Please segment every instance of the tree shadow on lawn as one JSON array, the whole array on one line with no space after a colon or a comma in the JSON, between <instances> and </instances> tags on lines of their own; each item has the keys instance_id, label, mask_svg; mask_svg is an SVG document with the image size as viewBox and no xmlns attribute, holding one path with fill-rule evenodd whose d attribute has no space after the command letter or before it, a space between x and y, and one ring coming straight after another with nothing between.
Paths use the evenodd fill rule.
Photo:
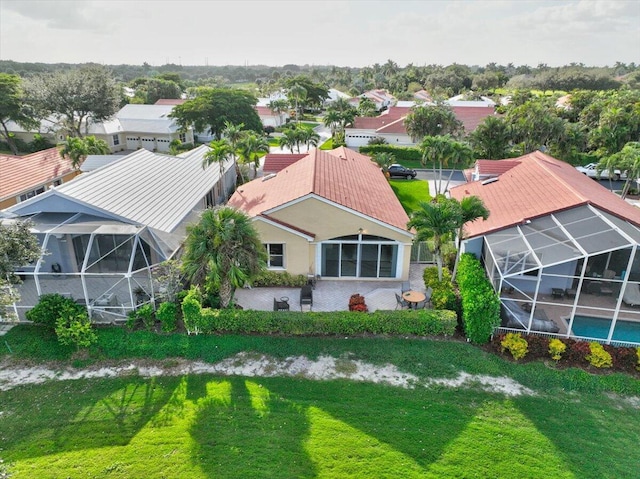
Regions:
<instances>
[{"instance_id":1,"label":"tree shadow on lawn","mask_svg":"<svg viewBox=\"0 0 640 479\"><path fill-rule=\"evenodd\" d=\"M576 477L585 478L598 478L607 477L614 478L635 476L640 462L640 449L636 446L640 440L640 408L636 405L625 402L623 398L610 397L604 393L595 393L576 396L562 395L526 397L518 398L513 401L535 426L543 434L562 452Z\"/></svg>"},{"instance_id":2,"label":"tree shadow on lawn","mask_svg":"<svg viewBox=\"0 0 640 479\"><path fill-rule=\"evenodd\" d=\"M198 446L192 453L196 463L212 477L316 477L319 469L343 466L349 459L352 449L354 457L351 467L373 467L368 462L376 462L385 477L394 477L389 468L403 468L408 461L414 470L426 470L443 452L447 444L458 436L472 419L478 407L488 396L482 393L468 393L463 402L452 400L455 392L436 388L428 390L409 390L372 384L338 381L316 382L303 379L279 378L227 379L231 385L231 402L209 401L200 408L191 432ZM196 377L193 381L210 381L205 377Z\"/></svg>"},{"instance_id":3,"label":"tree shadow on lawn","mask_svg":"<svg viewBox=\"0 0 640 479\"><path fill-rule=\"evenodd\" d=\"M3 418L3 435L11 439L4 458L14 460L72 451L127 444L148 421L156 415L169 399L180 378L155 378L147 379L132 377L52 382L48 382L46 388L36 385L3 392L2 411L12 411Z\"/></svg>"}]
</instances>

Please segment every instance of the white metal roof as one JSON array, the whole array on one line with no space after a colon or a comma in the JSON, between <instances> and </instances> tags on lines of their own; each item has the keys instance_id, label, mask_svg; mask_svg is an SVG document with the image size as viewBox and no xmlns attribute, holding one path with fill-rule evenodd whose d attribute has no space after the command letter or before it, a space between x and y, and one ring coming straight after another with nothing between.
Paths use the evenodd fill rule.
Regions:
<instances>
[{"instance_id":1,"label":"white metal roof","mask_svg":"<svg viewBox=\"0 0 640 479\"><path fill-rule=\"evenodd\" d=\"M82 164L80 168L81 172L90 172L109 164L115 161L123 158L123 156L115 155L88 155L84 162Z\"/></svg>"},{"instance_id":2,"label":"white metal roof","mask_svg":"<svg viewBox=\"0 0 640 479\"><path fill-rule=\"evenodd\" d=\"M213 164L205 170L201 167L203 158L209 149L207 145L202 145L183 157L176 157L154 153L141 149L90 174L81 175L73 180L58 187L57 190L70 197L138 223L166 232L171 232L198 204L219 179L220 173L218 164ZM225 171L233 166L233 161L228 161L225 165Z\"/></svg>"}]
</instances>

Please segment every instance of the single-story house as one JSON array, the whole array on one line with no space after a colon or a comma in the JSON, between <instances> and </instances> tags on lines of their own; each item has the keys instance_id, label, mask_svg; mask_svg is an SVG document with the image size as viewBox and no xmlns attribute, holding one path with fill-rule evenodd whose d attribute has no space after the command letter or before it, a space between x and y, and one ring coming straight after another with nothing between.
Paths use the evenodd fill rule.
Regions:
<instances>
[{"instance_id":1,"label":"single-story house","mask_svg":"<svg viewBox=\"0 0 640 479\"><path fill-rule=\"evenodd\" d=\"M44 253L35 264L23 266L18 272L25 280L20 286L21 301L13 306L17 316L24 320L24 312L36 304L40 295L54 292L63 293L86 305L91 314L109 320L122 319L140 303L153 301L158 290L152 279L153 266L176 256L186 236L186 225L198 220L199 212L207 207L224 202L235 186L236 174L233 159L224 163L222 173L219 164L212 164L203 170L202 161L209 148L204 145L176 157L149 152L143 149L122 157L106 166L16 205L2 212L3 222L30 220Z\"/></svg>"},{"instance_id":2,"label":"single-story house","mask_svg":"<svg viewBox=\"0 0 640 479\"><path fill-rule=\"evenodd\" d=\"M409 219L379 167L366 156L342 147L329 151L313 149L304 157L278 172L254 180L239 187L229 201L229 205L243 211L251 217L268 253L268 266L271 270L343 280L387 279L396 281L407 280L413 234L406 226Z\"/></svg>"},{"instance_id":3,"label":"single-story house","mask_svg":"<svg viewBox=\"0 0 640 479\"><path fill-rule=\"evenodd\" d=\"M345 142L347 147L354 148L367 145L372 138L379 137L384 138L388 144L400 146L415 146L416 144L408 134L404 122L405 118L411 112L411 107L405 106L393 106L380 115L372 118L358 117L354 120L353 126L345 128ZM462 102L474 105L460 105L455 103L450 106L456 118L462 122L466 134L472 133L487 116L495 115L495 108L491 106L486 106L481 102ZM432 105L425 104L417 108L428 108Z\"/></svg>"},{"instance_id":4,"label":"single-story house","mask_svg":"<svg viewBox=\"0 0 640 479\"><path fill-rule=\"evenodd\" d=\"M480 160L469 175L470 182L450 189L451 196L459 200L470 195L480 197L491 213L488 219L467 223L460 251L473 253L480 259L495 290L500 293L503 309L502 330L514 330L588 339L611 343L640 343L640 210L581 173L569 164L537 151L517 158L496 161Z\"/></svg>"},{"instance_id":5,"label":"single-story house","mask_svg":"<svg viewBox=\"0 0 640 479\"><path fill-rule=\"evenodd\" d=\"M42 193L53 187L73 179L79 172L73 168L71 161L61 156L58 148L55 147L23 156L0 155L0 209L7 208Z\"/></svg>"},{"instance_id":6,"label":"single-story house","mask_svg":"<svg viewBox=\"0 0 640 479\"><path fill-rule=\"evenodd\" d=\"M341 91L331 87L328 91L328 97L324 101L323 106L327 107L334 103L340 99L347 100L351 99L351 96Z\"/></svg>"},{"instance_id":7,"label":"single-story house","mask_svg":"<svg viewBox=\"0 0 640 479\"><path fill-rule=\"evenodd\" d=\"M192 128L182 131L176 121L169 116L175 106L174 104L157 104L153 105L127 104L115 114L113 118L104 122L90 124L88 134L106 141L112 152L127 150L134 150L142 148L151 151L168 152L170 143L174 140L178 140L184 143L194 144L194 133Z\"/></svg>"},{"instance_id":8,"label":"single-story house","mask_svg":"<svg viewBox=\"0 0 640 479\"><path fill-rule=\"evenodd\" d=\"M351 98L349 101L352 105L357 107L359 105L360 99L364 98L368 98L373 102L375 106L377 111L381 111L394 105L397 100L392 94L383 89L374 89L365 92L357 97Z\"/></svg>"},{"instance_id":9,"label":"single-story house","mask_svg":"<svg viewBox=\"0 0 640 479\"><path fill-rule=\"evenodd\" d=\"M289 111L283 111L277 112L273 111L270 107L266 106L256 106L255 108L261 121L264 126L271 126L275 127L282 126L290 118Z\"/></svg>"},{"instance_id":10,"label":"single-story house","mask_svg":"<svg viewBox=\"0 0 640 479\"><path fill-rule=\"evenodd\" d=\"M175 106L175 103L165 104L148 105L138 104L127 104L111 118L102 122L94 123L90 121L86 134L94 136L105 141L109 147L111 152L144 148L150 151L168 152L170 142L177 139L184 143L194 143L194 134L192 128L182 131L174 119L168 116ZM13 122L8 122L8 131L25 141L32 141L36 132L54 143L62 142L68 134L58 117L52 116L42 120L37 130L27 131Z\"/></svg>"}]
</instances>

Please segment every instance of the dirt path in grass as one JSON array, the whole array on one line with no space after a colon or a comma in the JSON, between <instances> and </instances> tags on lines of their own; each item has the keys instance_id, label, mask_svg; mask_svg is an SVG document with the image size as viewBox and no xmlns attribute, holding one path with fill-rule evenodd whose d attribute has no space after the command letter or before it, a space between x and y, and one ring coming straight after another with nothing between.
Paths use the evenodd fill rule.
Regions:
<instances>
[{"instance_id":1,"label":"dirt path in grass","mask_svg":"<svg viewBox=\"0 0 640 479\"><path fill-rule=\"evenodd\" d=\"M436 385L455 388L470 387L478 387L489 392L501 393L507 396L534 395L533 391L506 377L497 377L473 375L462 372L454 379L433 378L425 380L401 371L392 365L379 366L355 360L322 356L314 360L302 356L292 357L281 360L258 354L241 353L214 364L185 360L147 361L128 361L124 363L104 365L96 365L85 368L16 365L7 362L0 364L0 391L26 384L38 384L51 380L67 380L114 377L137 375L143 377L166 376L175 376L191 374L210 374L232 376L259 377L293 377L317 380L348 379L348 380L383 384L404 388L427 387Z\"/></svg>"}]
</instances>

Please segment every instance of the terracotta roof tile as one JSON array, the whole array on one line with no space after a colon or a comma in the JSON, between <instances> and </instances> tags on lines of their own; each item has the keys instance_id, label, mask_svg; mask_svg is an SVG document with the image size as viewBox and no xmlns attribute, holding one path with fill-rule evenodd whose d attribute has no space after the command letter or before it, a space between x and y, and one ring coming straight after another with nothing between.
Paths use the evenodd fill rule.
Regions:
<instances>
[{"instance_id":1,"label":"terracotta roof tile","mask_svg":"<svg viewBox=\"0 0 640 479\"><path fill-rule=\"evenodd\" d=\"M264 174L277 173L294 163L308 155L307 153L299 154L290 154L268 153L265 157L263 168Z\"/></svg>"},{"instance_id":2,"label":"terracotta roof tile","mask_svg":"<svg viewBox=\"0 0 640 479\"><path fill-rule=\"evenodd\" d=\"M184 99L158 99L155 103L155 105L181 105L185 103L187 101Z\"/></svg>"},{"instance_id":3,"label":"terracotta roof tile","mask_svg":"<svg viewBox=\"0 0 640 479\"><path fill-rule=\"evenodd\" d=\"M453 106L452 109L457 119L463 123L466 134L473 132L482 121L488 116L495 115L495 109L493 106L485 107L477 107Z\"/></svg>"},{"instance_id":4,"label":"terracotta roof tile","mask_svg":"<svg viewBox=\"0 0 640 479\"><path fill-rule=\"evenodd\" d=\"M572 165L537 151L517 158L506 160L496 160L496 162L512 162L519 163L498 176L498 180L483 185L483 180L460 185L450 190L451 196L457 199L472 195L480 197L491 213L487 221L480 220L464 225L468 237L478 236L519 224L528 219L532 219L582 205L589 204L640 226L640 209L628 203L596 182L577 171Z\"/></svg>"},{"instance_id":5,"label":"terracotta roof tile","mask_svg":"<svg viewBox=\"0 0 640 479\"><path fill-rule=\"evenodd\" d=\"M306 157L294 163L274 176L256 179L239 187L229 201L229 205L241 209L251 216L266 214L272 209L308 195L316 195L335 203L359 212L395 227L405 230L409 218L397 199L388 182L381 173L379 167L366 156L349 149L343 147L328 151L312 149Z\"/></svg>"},{"instance_id":6,"label":"terracotta roof tile","mask_svg":"<svg viewBox=\"0 0 640 479\"><path fill-rule=\"evenodd\" d=\"M34 189L73 172L73 168L70 160L61 157L57 146L49 149L23 156L0 155L0 199L14 197L21 193Z\"/></svg>"}]
</instances>

